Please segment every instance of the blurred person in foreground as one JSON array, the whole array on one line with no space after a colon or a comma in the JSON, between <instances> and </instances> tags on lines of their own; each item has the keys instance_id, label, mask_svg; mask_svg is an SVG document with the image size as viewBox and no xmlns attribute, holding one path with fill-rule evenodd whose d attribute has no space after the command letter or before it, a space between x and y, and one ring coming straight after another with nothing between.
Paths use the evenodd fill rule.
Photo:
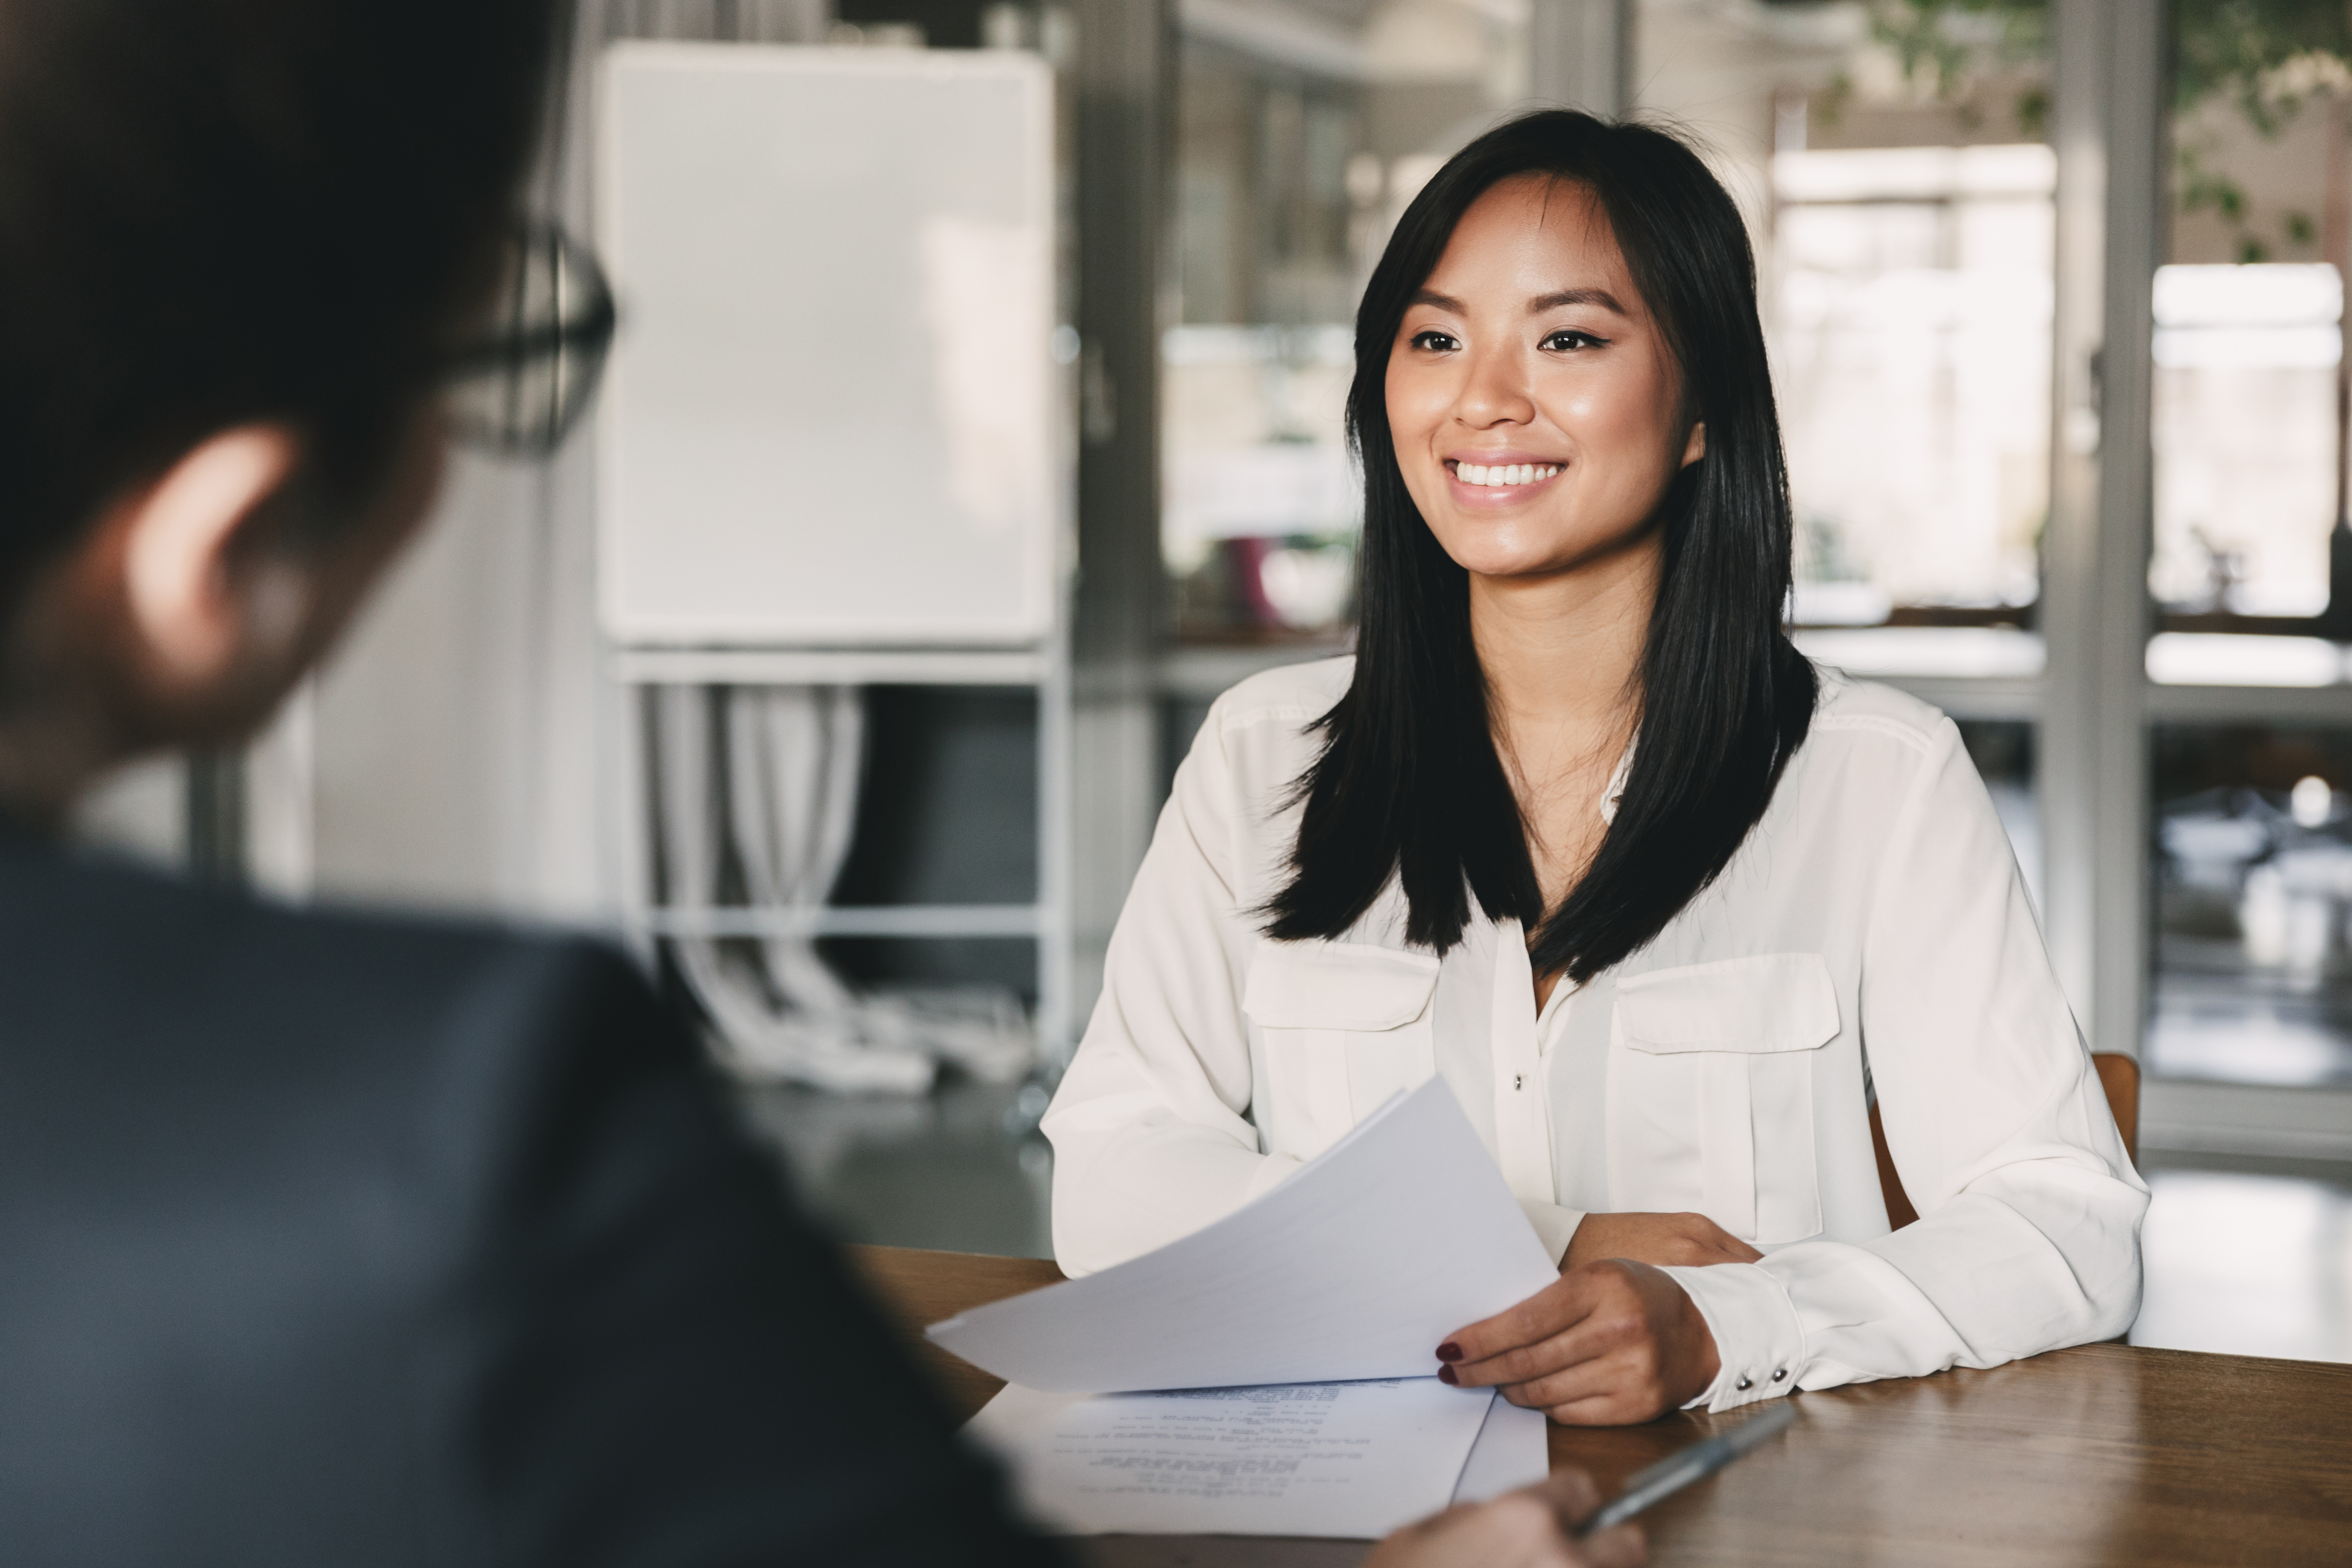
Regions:
<instances>
[{"instance_id":1,"label":"blurred person in foreground","mask_svg":"<svg viewBox=\"0 0 2352 1568\"><path fill-rule=\"evenodd\" d=\"M544 0L0 0L0 1561L157 1564L1018 1563L1053 1555L1008 1518L997 1485L733 1125L695 1049L620 956L589 942L351 914L306 914L77 858L53 841L79 791L125 758L248 735L321 655L426 512L444 457L438 395L486 314L562 14ZM1441 1515L1376 1549L1379 1563L1637 1562L1639 1540L1619 1531L1580 1557L1560 1531L1591 1489L1563 1477L1552 1488Z\"/></svg>"}]
</instances>

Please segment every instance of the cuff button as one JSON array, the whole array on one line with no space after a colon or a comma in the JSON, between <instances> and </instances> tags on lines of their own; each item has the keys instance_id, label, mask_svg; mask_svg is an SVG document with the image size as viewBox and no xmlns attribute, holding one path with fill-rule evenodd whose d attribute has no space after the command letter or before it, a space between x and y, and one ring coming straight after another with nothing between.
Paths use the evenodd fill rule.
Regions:
<instances>
[{"instance_id":1,"label":"cuff button","mask_svg":"<svg viewBox=\"0 0 2352 1568\"><path fill-rule=\"evenodd\" d=\"M1787 1369L1783 1367L1776 1370L1771 1375L1771 1382L1778 1383L1783 1381L1787 1376Z\"/></svg>"},{"instance_id":2,"label":"cuff button","mask_svg":"<svg viewBox=\"0 0 2352 1568\"><path fill-rule=\"evenodd\" d=\"M1737 1381L1736 1387L1737 1391L1745 1392L1753 1387L1753 1379L1744 1375Z\"/></svg>"}]
</instances>

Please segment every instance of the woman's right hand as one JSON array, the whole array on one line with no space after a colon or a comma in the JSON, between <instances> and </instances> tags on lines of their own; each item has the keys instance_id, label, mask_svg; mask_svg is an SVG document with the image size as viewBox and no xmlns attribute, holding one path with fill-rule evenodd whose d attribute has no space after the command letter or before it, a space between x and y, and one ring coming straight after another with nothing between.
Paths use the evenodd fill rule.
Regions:
<instances>
[{"instance_id":1,"label":"woman's right hand","mask_svg":"<svg viewBox=\"0 0 2352 1568\"><path fill-rule=\"evenodd\" d=\"M1580 1542L1570 1540L1567 1531L1598 1507L1598 1493L1588 1477L1578 1471L1561 1469L1543 1483L1478 1504L1459 1505L1393 1533L1381 1542L1365 1561L1362 1568L1637 1568L1646 1562L1646 1544L1637 1526L1621 1525Z\"/></svg>"},{"instance_id":2,"label":"woman's right hand","mask_svg":"<svg viewBox=\"0 0 2352 1568\"><path fill-rule=\"evenodd\" d=\"M1762 1254L1729 1233L1706 1215L1694 1213L1591 1213L1580 1222L1560 1265L1562 1272L1599 1260L1619 1258L1657 1266L1693 1266L1756 1261Z\"/></svg>"}]
</instances>

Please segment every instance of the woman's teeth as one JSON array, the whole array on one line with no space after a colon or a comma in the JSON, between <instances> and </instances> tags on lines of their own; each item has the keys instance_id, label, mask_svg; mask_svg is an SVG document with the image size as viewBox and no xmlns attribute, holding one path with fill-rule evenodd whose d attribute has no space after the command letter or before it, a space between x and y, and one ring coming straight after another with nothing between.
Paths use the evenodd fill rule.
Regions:
<instances>
[{"instance_id":1,"label":"woman's teeth","mask_svg":"<svg viewBox=\"0 0 2352 1568\"><path fill-rule=\"evenodd\" d=\"M1455 467L1456 475L1464 483L1492 488L1528 484L1551 478L1561 470L1558 465L1503 465L1485 466L1459 461Z\"/></svg>"}]
</instances>

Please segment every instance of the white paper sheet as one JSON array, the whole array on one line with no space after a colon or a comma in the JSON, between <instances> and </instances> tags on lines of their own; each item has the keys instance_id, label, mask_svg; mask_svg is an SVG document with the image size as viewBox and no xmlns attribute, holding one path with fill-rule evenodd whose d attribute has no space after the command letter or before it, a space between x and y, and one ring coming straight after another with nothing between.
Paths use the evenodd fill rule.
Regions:
<instances>
[{"instance_id":1,"label":"white paper sheet","mask_svg":"<svg viewBox=\"0 0 2352 1568\"><path fill-rule=\"evenodd\" d=\"M1446 1507L1486 1418L1491 1390L1457 1390L1429 1377L1396 1380L1099 1395L1047 1394L1009 1385L968 1425L967 1432L1009 1464L1021 1508L1040 1524L1063 1533L1173 1533L1373 1538Z\"/></svg>"},{"instance_id":2,"label":"white paper sheet","mask_svg":"<svg viewBox=\"0 0 2352 1568\"><path fill-rule=\"evenodd\" d=\"M1513 1405L1499 1396L1494 1399L1453 1492L1455 1503L1482 1502L1504 1493L1544 1481L1549 1473L1548 1423L1543 1412Z\"/></svg>"},{"instance_id":3,"label":"white paper sheet","mask_svg":"<svg viewBox=\"0 0 2352 1568\"><path fill-rule=\"evenodd\" d=\"M1394 1098L1317 1159L1252 1204L1192 1235L1112 1269L971 1310L927 1330L935 1343L1011 1383L1046 1392L1094 1393L1429 1376L1443 1336L1523 1300L1557 1279L1557 1270L1443 1079Z\"/></svg>"}]
</instances>

